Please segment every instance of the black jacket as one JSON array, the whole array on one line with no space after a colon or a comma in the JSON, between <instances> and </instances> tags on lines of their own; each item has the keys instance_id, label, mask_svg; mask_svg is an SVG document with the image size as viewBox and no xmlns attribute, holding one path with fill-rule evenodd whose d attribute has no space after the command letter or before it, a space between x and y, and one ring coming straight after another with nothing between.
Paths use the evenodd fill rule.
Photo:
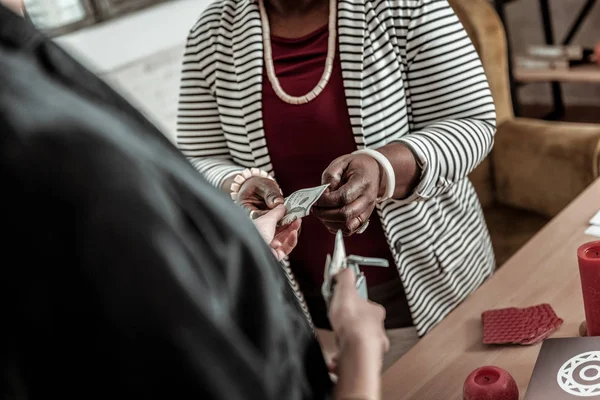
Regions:
<instances>
[{"instance_id":1,"label":"black jacket","mask_svg":"<svg viewBox=\"0 0 600 400\"><path fill-rule=\"evenodd\" d=\"M224 195L206 183L181 154L155 127L115 92L23 20L0 5L0 167L3 240L0 282L0 342L3 398L30 399L223 399L293 400L326 398L330 383L320 351L284 279L282 271L249 220Z\"/></svg>"}]
</instances>

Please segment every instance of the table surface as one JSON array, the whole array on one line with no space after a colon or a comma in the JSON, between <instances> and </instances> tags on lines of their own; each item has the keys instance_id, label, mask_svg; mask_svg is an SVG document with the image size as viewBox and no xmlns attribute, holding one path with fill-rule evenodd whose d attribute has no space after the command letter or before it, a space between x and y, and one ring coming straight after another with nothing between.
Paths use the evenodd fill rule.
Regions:
<instances>
[{"instance_id":1,"label":"table surface","mask_svg":"<svg viewBox=\"0 0 600 400\"><path fill-rule=\"evenodd\" d=\"M566 70L560 69L531 69L514 67L514 76L516 81L523 82L547 82L551 81L564 82L577 82L600 83L600 66L594 65L579 65Z\"/></svg>"},{"instance_id":2,"label":"table surface","mask_svg":"<svg viewBox=\"0 0 600 400\"><path fill-rule=\"evenodd\" d=\"M502 267L477 291L426 336L412 349L383 375L382 390L384 400L461 400L463 382L472 370L485 365L494 365L505 369L511 373L517 382L523 400L541 344L530 346L487 346L482 343L481 313L486 310L508 307L524 307L549 302L565 323L551 337L577 337L579 325L584 319L584 313L576 253L577 248L583 243L598 240L584 234L590 219L600 209L600 178L548 224Z\"/></svg>"}]
</instances>

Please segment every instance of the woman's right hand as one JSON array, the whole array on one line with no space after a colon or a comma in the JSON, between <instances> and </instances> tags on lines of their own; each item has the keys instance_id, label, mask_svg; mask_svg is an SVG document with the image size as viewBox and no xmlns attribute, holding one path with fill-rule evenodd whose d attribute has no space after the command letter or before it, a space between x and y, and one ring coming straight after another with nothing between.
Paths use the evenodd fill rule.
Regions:
<instances>
[{"instance_id":1,"label":"woman's right hand","mask_svg":"<svg viewBox=\"0 0 600 400\"><path fill-rule=\"evenodd\" d=\"M284 199L280 188L274 180L268 178L258 177L251 177L242 184L238 193L236 203L237 203L252 213L252 218L255 219L265 214L269 211L284 203ZM225 187L229 193L231 184L227 181Z\"/></svg>"}]
</instances>

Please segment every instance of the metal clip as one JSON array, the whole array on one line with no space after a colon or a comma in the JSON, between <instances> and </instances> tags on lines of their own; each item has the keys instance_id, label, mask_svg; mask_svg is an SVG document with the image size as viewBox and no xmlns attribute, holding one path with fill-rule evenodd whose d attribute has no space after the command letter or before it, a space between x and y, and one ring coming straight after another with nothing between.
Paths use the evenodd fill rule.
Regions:
<instances>
[{"instance_id":1,"label":"metal clip","mask_svg":"<svg viewBox=\"0 0 600 400\"><path fill-rule=\"evenodd\" d=\"M358 266L389 267L389 262L384 259L363 257L354 255L347 256L342 232L338 231L336 235L333 256L327 255L324 274L324 282L322 286L322 294L328 306L333 295L334 285L333 279L343 268L352 268L356 276L356 287L359 294L363 299L368 299L367 284L365 276Z\"/></svg>"}]
</instances>

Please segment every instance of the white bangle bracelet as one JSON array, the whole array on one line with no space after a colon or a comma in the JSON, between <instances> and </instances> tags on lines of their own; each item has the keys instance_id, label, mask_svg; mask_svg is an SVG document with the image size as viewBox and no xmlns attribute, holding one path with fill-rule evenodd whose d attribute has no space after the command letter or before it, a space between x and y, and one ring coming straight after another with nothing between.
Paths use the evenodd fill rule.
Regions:
<instances>
[{"instance_id":1,"label":"white bangle bracelet","mask_svg":"<svg viewBox=\"0 0 600 400\"><path fill-rule=\"evenodd\" d=\"M392 198L394 193L396 184L395 181L395 173L393 167L388 159L381 153L375 150L371 149L362 149L354 152L351 154L362 154L367 155L375 159L382 168L384 175L382 178L386 180L386 184L385 191L383 197L378 199L378 203L386 200Z\"/></svg>"},{"instance_id":2,"label":"white bangle bracelet","mask_svg":"<svg viewBox=\"0 0 600 400\"><path fill-rule=\"evenodd\" d=\"M274 181L274 178L265 171L257 168L250 168L244 170L237 175L235 177L230 187L230 193L232 200L236 201L241 187L245 181L253 177L259 177L266 178L270 179Z\"/></svg>"}]
</instances>

